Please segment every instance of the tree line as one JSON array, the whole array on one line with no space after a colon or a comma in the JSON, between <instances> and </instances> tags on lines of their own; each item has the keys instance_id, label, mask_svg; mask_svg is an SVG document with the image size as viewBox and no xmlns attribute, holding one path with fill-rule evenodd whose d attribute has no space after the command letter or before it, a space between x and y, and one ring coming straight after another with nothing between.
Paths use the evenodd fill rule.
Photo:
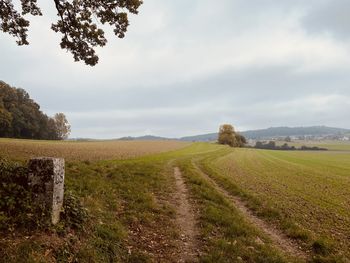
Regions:
<instances>
[{"instance_id":1,"label":"tree line","mask_svg":"<svg viewBox=\"0 0 350 263\"><path fill-rule=\"evenodd\" d=\"M24 89L12 87L4 82L0 80L0 137L28 139L62 140L67 138L70 132L70 126L64 114L62 113L58 113L53 117L49 117L40 110L40 106L35 101L31 99L28 93Z\"/></svg>"},{"instance_id":2,"label":"tree line","mask_svg":"<svg viewBox=\"0 0 350 263\"><path fill-rule=\"evenodd\" d=\"M277 143L274 141L265 142L257 141L254 147L255 148L259 149L278 150L292 151L296 150L309 151L328 151L326 150L328 149L315 146L310 146L312 147L306 146L304 145L299 148L297 148L294 146L290 146L286 143L280 146L275 144Z\"/></svg>"},{"instance_id":3,"label":"tree line","mask_svg":"<svg viewBox=\"0 0 350 263\"><path fill-rule=\"evenodd\" d=\"M257 141L254 147L245 145L247 144L246 138L242 135L236 132L233 126L229 124L224 124L220 126L218 136L218 144L228 145L232 147L243 147L260 149L277 150L294 151L298 150L305 151L325 151L328 149L314 146L309 147L304 145L299 148L293 146L289 146L286 142L282 145L277 145L275 141L263 142ZM290 142L291 138L289 136L284 140Z\"/></svg>"}]
</instances>

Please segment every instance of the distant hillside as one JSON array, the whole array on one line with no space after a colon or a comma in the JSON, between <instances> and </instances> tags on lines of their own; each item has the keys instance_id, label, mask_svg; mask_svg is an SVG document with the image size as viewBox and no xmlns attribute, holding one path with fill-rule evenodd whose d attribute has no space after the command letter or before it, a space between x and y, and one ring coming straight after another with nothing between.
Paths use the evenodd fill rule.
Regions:
<instances>
[{"instance_id":1,"label":"distant hillside","mask_svg":"<svg viewBox=\"0 0 350 263\"><path fill-rule=\"evenodd\" d=\"M266 129L257 130L253 130L242 132L244 136L250 139L267 139L275 137L290 136L316 136L335 135L344 134L350 132L350 130L346 129L330 127L322 126L313 126L311 127L274 127Z\"/></svg>"},{"instance_id":2,"label":"distant hillside","mask_svg":"<svg viewBox=\"0 0 350 263\"><path fill-rule=\"evenodd\" d=\"M212 133L208 134L192 136L189 136L180 138L179 140L184 141L216 141L218 137L218 133Z\"/></svg>"},{"instance_id":3,"label":"distant hillside","mask_svg":"<svg viewBox=\"0 0 350 263\"><path fill-rule=\"evenodd\" d=\"M266 129L255 130L251 130L240 132L243 135L248 139L268 139L277 137L296 136L321 136L332 135L349 134L350 130L346 129L323 126L312 126L310 127L274 127ZM213 141L217 140L218 133L212 133L208 134L191 136L180 138L180 140L185 141Z\"/></svg>"},{"instance_id":4,"label":"distant hillside","mask_svg":"<svg viewBox=\"0 0 350 263\"><path fill-rule=\"evenodd\" d=\"M313 126L311 127L274 127L265 129L255 130L251 130L240 132L243 135L248 139L269 139L278 137L295 136L316 136L337 135L341 135L350 134L350 130L346 129L330 127L322 126ZM138 137L125 137L118 139L121 140L176 140L194 142L201 142L216 141L219 133L210 133L206 134L192 136L188 136L176 139L177 138L168 138L156 136L149 135Z\"/></svg>"},{"instance_id":5,"label":"distant hillside","mask_svg":"<svg viewBox=\"0 0 350 263\"><path fill-rule=\"evenodd\" d=\"M128 140L128 141L132 140L136 140L151 141L167 140L171 140L170 138L160 137L159 136L145 135L146 136L135 137L131 137L131 136L119 138L118 140Z\"/></svg>"}]
</instances>

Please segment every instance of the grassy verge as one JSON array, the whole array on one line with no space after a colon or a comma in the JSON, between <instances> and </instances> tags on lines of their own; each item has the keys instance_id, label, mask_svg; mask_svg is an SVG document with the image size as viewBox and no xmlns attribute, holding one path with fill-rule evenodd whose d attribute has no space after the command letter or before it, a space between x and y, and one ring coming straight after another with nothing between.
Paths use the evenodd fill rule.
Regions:
<instances>
[{"instance_id":1,"label":"grassy verge","mask_svg":"<svg viewBox=\"0 0 350 263\"><path fill-rule=\"evenodd\" d=\"M152 161L148 160L118 161L92 163L88 162L72 162L67 164L66 179L66 188L78 196L83 204L88 210L90 217L82 231L67 229L61 225L44 231L28 232L17 232L13 235L3 236L0 240L0 253L2 257L0 261L5 262L20 262L24 259L28 262L150 262L158 249L163 249L165 258L172 252L172 241L176 231L173 223L174 211L166 202L172 189L171 179L166 175L165 166L159 161Z\"/></svg>"}]
</instances>

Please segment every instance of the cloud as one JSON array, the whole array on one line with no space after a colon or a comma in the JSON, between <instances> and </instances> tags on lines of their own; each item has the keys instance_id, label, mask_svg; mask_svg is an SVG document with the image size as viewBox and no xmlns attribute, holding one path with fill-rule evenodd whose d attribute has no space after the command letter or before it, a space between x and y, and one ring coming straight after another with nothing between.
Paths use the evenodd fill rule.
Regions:
<instances>
[{"instance_id":1,"label":"cloud","mask_svg":"<svg viewBox=\"0 0 350 263\"><path fill-rule=\"evenodd\" d=\"M350 9L350 2L346 0L335 0L329 1L323 0L318 2L319 3L309 7L308 13L303 20L303 24L309 33L329 35L333 37L348 41L350 37L350 18L348 14L348 10Z\"/></svg>"},{"instance_id":2,"label":"cloud","mask_svg":"<svg viewBox=\"0 0 350 263\"><path fill-rule=\"evenodd\" d=\"M93 68L74 62L70 54L59 48L60 36L49 30L50 24L57 19L49 1L42 1L49 16L32 19L30 47L17 47L9 36L1 34L0 48L1 52L0 78L13 85L25 88L47 113L65 112L72 124L73 136L106 138L130 135L140 135L150 132L165 136L178 136L215 131L221 122L231 122L240 129L257 128L281 125L303 125L320 124L350 127L350 123L343 113L349 110L349 105L346 101L350 95L350 46L346 36L348 27L347 18L340 19L342 10L347 10L347 1L315 0L280 0L222 0L219 4L210 0L178 1L166 0L162 1L148 0L143 5L138 16L132 16L129 31L125 39L119 40L107 29L109 43L104 49L98 49L100 64Z\"/></svg>"}]
</instances>

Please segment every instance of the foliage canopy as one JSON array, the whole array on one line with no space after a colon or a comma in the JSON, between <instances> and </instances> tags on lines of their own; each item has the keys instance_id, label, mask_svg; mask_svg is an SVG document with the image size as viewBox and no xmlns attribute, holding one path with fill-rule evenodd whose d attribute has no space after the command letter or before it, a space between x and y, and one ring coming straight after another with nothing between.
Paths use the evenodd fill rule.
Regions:
<instances>
[{"instance_id":1,"label":"foliage canopy","mask_svg":"<svg viewBox=\"0 0 350 263\"><path fill-rule=\"evenodd\" d=\"M97 64L99 59L95 52L94 48L98 46L102 47L106 45L107 41L103 30L96 25L93 21L94 20L102 24L108 24L114 28L114 34L120 38L124 37L129 25L128 13L137 14L139 6L142 4L142 0L52 0L53 4L57 11L58 21L52 24L52 30L63 35L60 44L61 48L70 51L73 55L75 61L79 61L83 60L87 65L93 66ZM17 45L29 45L27 33L30 24L24 15L41 16L42 12L36 0L20 0L21 4L21 10L15 7L12 0L0 0L0 30L14 36L17 40Z\"/></svg>"},{"instance_id":2,"label":"foliage canopy","mask_svg":"<svg viewBox=\"0 0 350 263\"><path fill-rule=\"evenodd\" d=\"M71 131L71 127L66 117L63 113L56 113L54 117L55 127L56 127L56 131L58 138L63 139L67 139Z\"/></svg>"},{"instance_id":3,"label":"foliage canopy","mask_svg":"<svg viewBox=\"0 0 350 263\"><path fill-rule=\"evenodd\" d=\"M218 138L218 143L221 144L228 145L232 147L242 147L246 144L246 140L245 137L235 132L234 128L232 125L228 124L224 124L220 126Z\"/></svg>"},{"instance_id":4,"label":"foliage canopy","mask_svg":"<svg viewBox=\"0 0 350 263\"><path fill-rule=\"evenodd\" d=\"M11 87L4 82L0 81L0 137L20 138L27 139L35 139L58 140L65 139L68 135L70 131L70 127L63 113L56 115L56 118L50 118L40 110L40 106L36 102L31 99L29 95L24 89Z\"/></svg>"}]
</instances>

